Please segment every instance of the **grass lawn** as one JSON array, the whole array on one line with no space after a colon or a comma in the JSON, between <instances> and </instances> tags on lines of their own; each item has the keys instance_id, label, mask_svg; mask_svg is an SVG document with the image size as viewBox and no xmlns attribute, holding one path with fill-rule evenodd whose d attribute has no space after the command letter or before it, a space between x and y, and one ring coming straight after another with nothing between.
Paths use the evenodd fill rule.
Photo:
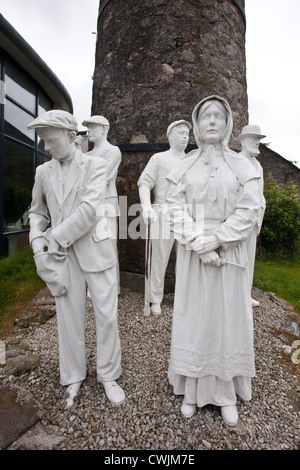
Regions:
<instances>
[{"instance_id":1,"label":"grass lawn","mask_svg":"<svg viewBox=\"0 0 300 470\"><path fill-rule=\"evenodd\" d=\"M300 253L299 253L292 258L279 259L279 257L271 256L258 256L255 263L254 286L264 291L272 292L281 298L292 304L296 311L300 314Z\"/></svg>"},{"instance_id":2,"label":"grass lawn","mask_svg":"<svg viewBox=\"0 0 300 470\"><path fill-rule=\"evenodd\" d=\"M0 338L5 336L12 327L15 319L45 285L37 274L31 248L26 248L25 250L7 258L0 259ZM254 280L254 286L264 291L272 292L291 303L294 307L296 311L300 314L300 252L291 259L281 259L274 257L258 256L256 260Z\"/></svg>"},{"instance_id":3,"label":"grass lawn","mask_svg":"<svg viewBox=\"0 0 300 470\"><path fill-rule=\"evenodd\" d=\"M4 335L13 325L14 320L19 314L34 297L45 285L43 281L39 277L36 272L35 264L33 258L32 250L27 247L24 251L14 254L9 257L0 259L0 337Z\"/></svg>"}]
</instances>

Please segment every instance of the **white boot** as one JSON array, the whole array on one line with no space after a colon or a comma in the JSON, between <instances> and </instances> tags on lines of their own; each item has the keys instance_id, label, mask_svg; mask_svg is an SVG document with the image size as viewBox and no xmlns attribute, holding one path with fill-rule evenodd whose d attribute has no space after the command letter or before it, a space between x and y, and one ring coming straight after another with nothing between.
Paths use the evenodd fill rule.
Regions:
<instances>
[{"instance_id":1,"label":"white boot","mask_svg":"<svg viewBox=\"0 0 300 470\"><path fill-rule=\"evenodd\" d=\"M155 304L156 303L153 303L150 308L151 313L155 315L157 315L161 314L161 307L159 303Z\"/></svg>"},{"instance_id":2,"label":"white boot","mask_svg":"<svg viewBox=\"0 0 300 470\"><path fill-rule=\"evenodd\" d=\"M68 396L67 401L67 408L70 408L74 403L74 399L77 395L82 383L82 381L76 383L68 385L66 392Z\"/></svg>"},{"instance_id":3,"label":"white boot","mask_svg":"<svg viewBox=\"0 0 300 470\"><path fill-rule=\"evenodd\" d=\"M121 405L125 400L125 394L122 388L114 381L105 381L107 382L102 382L107 397L112 404L117 405Z\"/></svg>"},{"instance_id":4,"label":"white boot","mask_svg":"<svg viewBox=\"0 0 300 470\"><path fill-rule=\"evenodd\" d=\"M260 303L254 299L252 297L251 302L253 307L261 306L260 305Z\"/></svg>"},{"instance_id":5,"label":"white boot","mask_svg":"<svg viewBox=\"0 0 300 470\"><path fill-rule=\"evenodd\" d=\"M193 416L195 414L196 410L196 404L190 404L186 403L185 399L184 397L183 402L181 408L181 412L185 418L189 418Z\"/></svg>"},{"instance_id":6,"label":"white boot","mask_svg":"<svg viewBox=\"0 0 300 470\"><path fill-rule=\"evenodd\" d=\"M238 422L238 414L237 409L235 405L229 405L227 406L222 406L221 409L221 414L224 421L228 426L236 426Z\"/></svg>"}]
</instances>

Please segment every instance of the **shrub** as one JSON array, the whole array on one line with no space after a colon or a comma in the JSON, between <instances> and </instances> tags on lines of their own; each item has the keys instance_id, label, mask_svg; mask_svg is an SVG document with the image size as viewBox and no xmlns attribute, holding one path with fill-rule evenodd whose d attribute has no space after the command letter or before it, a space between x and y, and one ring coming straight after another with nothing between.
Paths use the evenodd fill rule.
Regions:
<instances>
[{"instance_id":1,"label":"shrub","mask_svg":"<svg viewBox=\"0 0 300 470\"><path fill-rule=\"evenodd\" d=\"M265 182L264 189L264 193L266 200L266 208L261 233L261 241L264 248L268 251L292 255L297 249L300 237L300 202L297 190L297 186L290 182L284 185L280 185L270 176Z\"/></svg>"}]
</instances>

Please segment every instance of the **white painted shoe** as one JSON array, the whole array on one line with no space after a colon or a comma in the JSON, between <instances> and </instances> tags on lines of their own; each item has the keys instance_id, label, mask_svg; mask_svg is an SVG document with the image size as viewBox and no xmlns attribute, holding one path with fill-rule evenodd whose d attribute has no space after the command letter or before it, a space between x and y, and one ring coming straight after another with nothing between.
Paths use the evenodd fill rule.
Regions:
<instances>
[{"instance_id":1,"label":"white painted shoe","mask_svg":"<svg viewBox=\"0 0 300 470\"><path fill-rule=\"evenodd\" d=\"M125 394L122 388L114 381L105 381L107 382L102 382L107 397L112 404L117 405L121 405L125 400Z\"/></svg>"},{"instance_id":2,"label":"white painted shoe","mask_svg":"<svg viewBox=\"0 0 300 470\"><path fill-rule=\"evenodd\" d=\"M251 299L251 302L253 307L257 307L260 306L260 303L254 299Z\"/></svg>"},{"instance_id":3,"label":"white painted shoe","mask_svg":"<svg viewBox=\"0 0 300 470\"><path fill-rule=\"evenodd\" d=\"M186 418L190 418L195 414L196 410L196 404L190 404L186 403L185 398L184 399L181 407L181 411L182 415Z\"/></svg>"},{"instance_id":4,"label":"white painted shoe","mask_svg":"<svg viewBox=\"0 0 300 470\"><path fill-rule=\"evenodd\" d=\"M160 304L152 304L150 308L151 313L155 315L157 315L161 314L161 308Z\"/></svg>"},{"instance_id":5,"label":"white painted shoe","mask_svg":"<svg viewBox=\"0 0 300 470\"><path fill-rule=\"evenodd\" d=\"M228 426L236 426L238 422L238 414L237 409L235 405L229 405L227 406L222 406L221 409L221 414L224 421Z\"/></svg>"},{"instance_id":6,"label":"white painted shoe","mask_svg":"<svg viewBox=\"0 0 300 470\"><path fill-rule=\"evenodd\" d=\"M68 385L66 392L68 396L67 401L67 408L69 408L73 406L75 397L77 396L82 383L82 381L76 383Z\"/></svg>"}]
</instances>

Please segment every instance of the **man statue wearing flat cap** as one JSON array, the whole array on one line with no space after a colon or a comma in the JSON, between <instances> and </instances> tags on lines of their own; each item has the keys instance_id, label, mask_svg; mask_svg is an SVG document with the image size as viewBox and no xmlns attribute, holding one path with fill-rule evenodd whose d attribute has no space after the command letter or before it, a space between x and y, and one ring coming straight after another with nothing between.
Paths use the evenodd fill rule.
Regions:
<instances>
[{"instance_id":1,"label":"man statue wearing flat cap","mask_svg":"<svg viewBox=\"0 0 300 470\"><path fill-rule=\"evenodd\" d=\"M40 275L52 277L49 287L55 297L58 328L59 347L60 385L67 386L67 406L71 406L86 375L85 336L86 288L88 287L94 308L97 339L97 380L103 384L108 399L114 404L121 404L125 398L124 390L115 382L121 374L121 353L117 319L116 254L104 219L100 225L99 207L104 204L107 178L107 165L104 159L85 156L76 146L77 122L72 114L60 110L53 110L41 115L28 125L28 129L35 129L39 137L44 140L45 148L52 156L52 160L37 167L30 211L30 241Z\"/></svg>"},{"instance_id":2,"label":"man statue wearing flat cap","mask_svg":"<svg viewBox=\"0 0 300 470\"><path fill-rule=\"evenodd\" d=\"M95 157L101 157L105 159L107 163L108 169L105 202L105 209L109 228L114 245L116 256L118 258L117 242L118 222L118 217L120 213L116 183L119 166L121 162L121 153L119 147L111 144L107 139L108 132L110 127L109 122L104 116L99 115L95 115L83 121L82 125L88 128L87 129L89 142L94 144L93 149L86 154L87 155ZM118 284L119 286L119 269L117 266Z\"/></svg>"},{"instance_id":3,"label":"man statue wearing flat cap","mask_svg":"<svg viewBox=\"0 0 300 470\"><path fill-rule=\"evenodd\" d=\"M252 289L254 270L256 251L257 238L260 232L262 225L266 204L263 191L264 184L263 173L263 168L256 158L260 154L259 147L261 139L265 138L266 136L261 134L261 128L257 125L249 124L242 129L241 133L238 137L238 139L241 144L242 149L240 155L247 158L254 167L260 176L259 182L260 196L260 207L258 220L251 234L246 241L246 245L247 249L249 266L250 288ZM252 306L259 306L259 302L255 299L251 299L252 303Z\"/></svg>"},{"instance_id":4,"label":"man statue wearing flat cap","mask_svg":"<svg viewBox=\"0 0 300 470\"><path fill-rule=\"evenodd\" d=\"M151 232L152 233L151 244L152 249L151 258L150 293L150 312L156 315L161 314L161 304L164 292L164 281L169 259L174 243L174 239L173 235L167 228L166 216L167 212L166 197L168 186L167 177L171 170L178 165L185 156L185 150L188 144L191 124L184 120L178 120L170 124L167 130L167 135L170 145L170 149L166 151L154 154L150 159L138 180L139 194L143 218L146 224L153 221ZM151 190L154 190L154 206L151 205Z\"/></svg>"}]
</instances>

